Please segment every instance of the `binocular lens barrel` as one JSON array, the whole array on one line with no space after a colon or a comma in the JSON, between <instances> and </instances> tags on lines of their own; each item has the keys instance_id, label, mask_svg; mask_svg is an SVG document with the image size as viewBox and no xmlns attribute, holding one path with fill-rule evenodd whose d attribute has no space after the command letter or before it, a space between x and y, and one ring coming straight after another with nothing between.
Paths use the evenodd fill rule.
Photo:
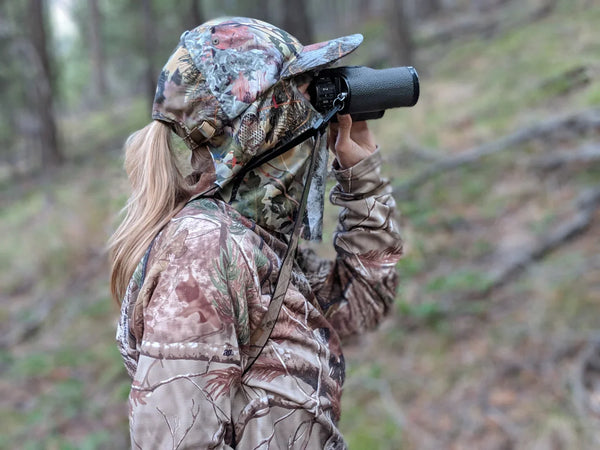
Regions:
<instances>
[{"instance_id":1,"label":"binocular lens barrel","mask_svg":"<svg viewBox=\"0 0 600 450\"><path fill-rule=\"evenodd\" d=\"M362 113L378 111L399 107L408 107L413 106L417 103L419 96L419 80L416 70L412 67L399 67L383 69L374 69L367 67L345 67L340 69L340 76L345 80L348 90L348 110L344 113Z\"/></svg>"}]
</instances>

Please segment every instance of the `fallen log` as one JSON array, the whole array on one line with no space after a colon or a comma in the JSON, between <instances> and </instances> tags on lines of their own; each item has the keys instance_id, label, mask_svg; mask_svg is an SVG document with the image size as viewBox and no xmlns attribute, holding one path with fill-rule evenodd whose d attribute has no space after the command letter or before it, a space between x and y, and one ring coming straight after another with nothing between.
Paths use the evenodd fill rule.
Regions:
<instances>
[{"instance_id":1,"label":"fallen log","mask_svg":"<svg viewBox=\"0 0 600 450\"><path fill-rule=\"evenodd\" d=\"M569 115L565 117L551 119L517 131L507 136L443 159L430 165L412 179L395 189L395 193L400 197L406 197L413 191L438 175L442 173L451 171L477 162L487 156L506 150L513 150L526 143L538 139L551 140L568 136L580 136L592 130L600 130L600 109L593 108L585 111Z\"/></svg>"},{"instance_id":2,"label":"fallen log","mask_svg":"<svg viewBox=\"0 0 600 450\"><path fill-rule=\"evenodd\" d=\"M587 164L600 161L600 145L587 143L574 150L566 151L554 152L548 155L542 156L535 158L530 162L529 167L533 170L546 172L555 170L565 165L574 164Z\"/></svg>"},{"instance_id":3,"label":"fallen log","mask_svg":"<svg viewBox=\"0 0 600 450\"><path fill-rule=\"evenodd\" d=\"M578 358L576 366L570 381L570 387L574 404L578 413L582 418L599 420L600 416L600 403L599 399L600 387L600 339L596 336L589 339L586 346Z\"/></svg>"},{"instance_id":4,"label":"fallen log","mask_svg":"<svg viewBox=\"0 0 600 450\"><path fill-rule=\"evenodd\" d=\"M504 8L499 12L471 14L460 14L456 20L446 24L434 21L421 27L421 31L417 37L417 41L420 47L429 47L438 44L446 44L450 41L467 38L474 36L488 38L522 27L542 19L554 11L558 0L548 0L535 8L520 14L507 16ZM515 2L517 8L522 9L523 5L519 2Z\"/></svg>"},{"instance_id":5,"label":"fallen log","mask_svg":"<svg viewBox=\"0 0 600 450\"><path fill-rule=\"evenodd\" d=\"M83 293L89 286L89 280L103 269L106 259L105 251L92 251L86 262L67 284L58 288L54 291L46 292L42 295L33 297L25 304L11 314L4 327L0 327L0 350L8 349L34 338L44 328L48 326L57 326L56 320L49 320L57 310L66 306L65 299ZM31 311L29 318L20 321L17 317L26 309ZM72 307L82 307L85 302L75 302ZM14 301L9 297L0 297L4 301Z\"/></svg>"},{"instance_id":6,"label":"fallen log","mask_svg":"<svg viewBox=\"0 0 600 450\"><path fill-rule=\"evenodd\" d=\"M489 283L486 289L477 295L477 297L487 296L493 291L504 285L522 272L526 268L534 262L541 259L552 251L573 238L581 234L591 225L595 212L600 206L600 185L580 193L576 203L577 212L569 219L561 223L539 240L537 244L516 254L508 261L494 270L489 275Z\"/></svg>"}]
</instances>

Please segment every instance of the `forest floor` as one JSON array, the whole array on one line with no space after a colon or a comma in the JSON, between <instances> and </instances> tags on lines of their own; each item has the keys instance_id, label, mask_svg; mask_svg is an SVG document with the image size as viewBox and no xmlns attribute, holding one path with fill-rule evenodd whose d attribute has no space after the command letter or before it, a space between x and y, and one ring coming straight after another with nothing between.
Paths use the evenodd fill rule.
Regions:
<instances>
[{"instance_id":1,"label":"forest floor","mask_svg":"<svg viewBox=\"0 0 600 450\"><path fill-rule=\"evenodd\" d=\"M407 254L397 267L402 281L394 311L379 330L346 345L348 367L341 426L352 449L600 449L600 119L600 8L585 0L549 2L553 6L542 12L543 1L509 2L506 8L489 16L490 28L470 35L468 29L444 37L422 28L416 65L421 73L421 99L415 108L388 111L383 119L373 122L401 213ZM129 383L114 342L117 308L108 295L108 268L103 247L128 192L119 147L127 133L145 124L147 104L135 101L109 111L93 114L64 141L70 157L66 166L34 179L15 180L1 189L0 315L0 448L65 449L127 448L126 401ZM337 212L329 208L326 219L330 230ZM366 36L365 43L377 41L375 26ZM73 130L75 117L64 119L63 128ZM450 30L439 21L431 29Z\"/></svg>"}]
</instances>

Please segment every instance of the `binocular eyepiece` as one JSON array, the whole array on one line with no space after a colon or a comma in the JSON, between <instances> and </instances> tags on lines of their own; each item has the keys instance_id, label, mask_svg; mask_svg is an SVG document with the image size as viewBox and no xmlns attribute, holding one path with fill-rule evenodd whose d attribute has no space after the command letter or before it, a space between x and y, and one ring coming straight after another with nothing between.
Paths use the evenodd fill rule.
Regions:
<instances>
[{"instance_id":1,"label":"binocular eyepiece","mask_svg":"<svg viewBox=\"0 0 600 450\"><path fill-rule=\"evenodd\" d=\"M344 107L340 114L351 114L354 121L376 119L382 117L386 109L413 106L417 103L419 96L419 79L416 70L411 66L382 69L374 69L363 66L349 66L321 70L314 77L309 87L311 102L317 111L325 113L332 109L333 103L340 94L345 94Z\"/></svg>"}]
</instances>

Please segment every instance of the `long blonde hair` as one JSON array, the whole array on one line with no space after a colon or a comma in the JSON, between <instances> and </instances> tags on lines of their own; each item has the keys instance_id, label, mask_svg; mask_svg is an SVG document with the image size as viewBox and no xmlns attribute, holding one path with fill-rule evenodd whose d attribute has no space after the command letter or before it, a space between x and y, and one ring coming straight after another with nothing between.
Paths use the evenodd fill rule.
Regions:
<instances>
[{"instance_id":1,"label":"long blonde hair","mask_svg":"<svg viewBox=\"0 0 600 450\"><path fill-rule=\"evenodd\" d=\"M110 284L112 297L119 303L123 298L130 279L153 238L161 229L183 206L190 197L189 185L177 168L171 140L171 130L169 126L159 121L152 121L149 125L131 135L125 145L125 165L132 191L124 209L125 218L110 239L108 245L111 263L111 277Z\"/></svg>"}]
</instances>

